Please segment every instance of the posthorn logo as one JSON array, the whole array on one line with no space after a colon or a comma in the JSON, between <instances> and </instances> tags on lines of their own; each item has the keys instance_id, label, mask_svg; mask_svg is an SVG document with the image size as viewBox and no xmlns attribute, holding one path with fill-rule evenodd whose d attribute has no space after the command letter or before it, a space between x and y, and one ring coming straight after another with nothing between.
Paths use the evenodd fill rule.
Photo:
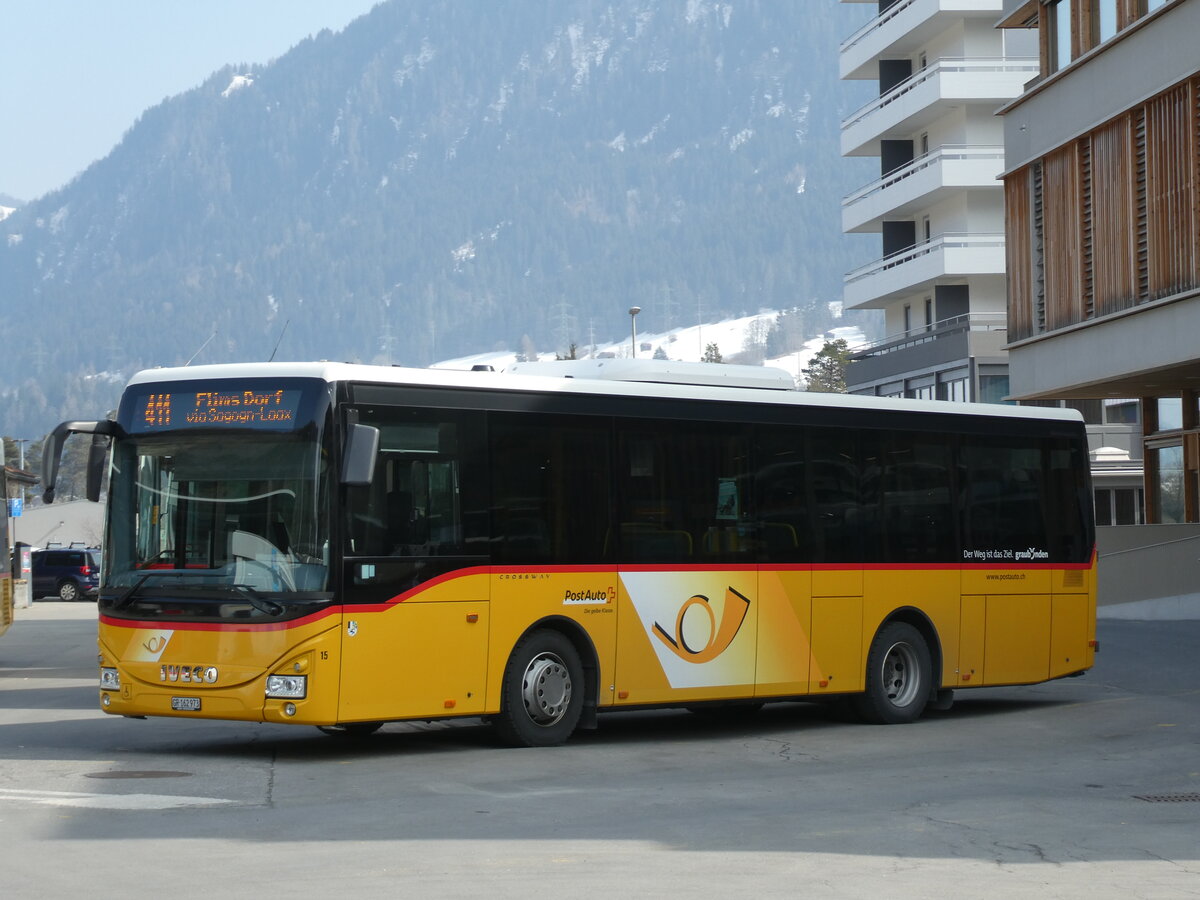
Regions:
<instances>
[{"instance_id":1,"label":"posthorn logo","mask_svg":"<svg viewBox=\"0 0 1200 900\"><path fill-rule=\"evenodd\" d=\"M660 623L654 622L653 633L668 648L683 660L698 664L708 662L716 658L728 648L736 636L746 616L750 603L749 599L730 586L726 591L725 600L719 624L709 598L703 595L694 595L682 604L677 615L673 634L668 632Z\"/></svg>"}]
</instances>

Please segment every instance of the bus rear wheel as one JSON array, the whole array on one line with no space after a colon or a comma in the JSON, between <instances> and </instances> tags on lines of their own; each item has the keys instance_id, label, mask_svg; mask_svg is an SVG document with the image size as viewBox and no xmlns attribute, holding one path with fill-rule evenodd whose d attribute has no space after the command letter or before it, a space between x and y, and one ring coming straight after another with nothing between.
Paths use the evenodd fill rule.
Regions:
<instances>
[{"instance_id":1,"label":"bus rear wheel","mask_svg":"<svg viewBox=\"0 0 1200 900\"><path fill-rule=\"evenodd\" d=\"M493 723L501 739L510 745L532 747L557 745L566 741L574 731L580 719L584 697L584 680L582 664L577 651L570 641L559 632L543 629L531 633L518 642L506 666L502 687L501 708Z\"/></svg>"},{"instance_id":2,"label":"bus rear wheel","mask_svg":"<svg viewBox=\"0 0 1200 900\"><path fill-rule=\"evenodd\" d=\"M855 710L864 721L876 724L901 724L915 721L923 712L932 690L932 669L931 656L925 639L915 627L903 622L892 622L880 629L872 642L868 655L864 692L853 699Z\"/></svg>"}]
</instances>

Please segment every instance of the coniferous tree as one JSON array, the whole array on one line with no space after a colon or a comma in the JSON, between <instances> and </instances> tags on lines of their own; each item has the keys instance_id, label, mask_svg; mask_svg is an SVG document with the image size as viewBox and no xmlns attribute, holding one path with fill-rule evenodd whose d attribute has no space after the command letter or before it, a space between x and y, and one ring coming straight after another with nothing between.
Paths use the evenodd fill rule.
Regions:
<instances>
[{"instance_id":1,"label":"coniferous tree","mask_svg":"<svg viewBox=\"0 0 1200 900\"><path fill-rule=\"evenodd\" d=\"M835 393L847 393L845 372L849 362L850 351L846 340L840 338L833 341L827 341L820 351L810 360L809 366L803 369L802 373L808 383L807 390L812 392Z\"/></svg>"}]
</instances>

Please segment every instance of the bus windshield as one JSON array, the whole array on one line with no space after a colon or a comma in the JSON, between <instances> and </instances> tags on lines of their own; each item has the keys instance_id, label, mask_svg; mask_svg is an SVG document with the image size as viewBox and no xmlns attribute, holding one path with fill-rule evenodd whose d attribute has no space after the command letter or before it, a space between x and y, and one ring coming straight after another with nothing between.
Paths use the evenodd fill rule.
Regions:
<instances>
[{"instance_id":1,"label":"bus windshield","mask_svg":"<svg viewBox=\"0 0 1200 900\"><path fill-rule=\"evenodd\" d=\"M138 435L119 439L114 447L110 488L110 532L106 547L105 586L109 599L133 594L195 592L238 597L265 612L274 612L289 596L324 591L328 588L327 467L321 446L312 429L302 433L244 432L236 435L177 433ZM269 604L253 602L264 597L272 598Z\"/></svg>"}]
</instances>

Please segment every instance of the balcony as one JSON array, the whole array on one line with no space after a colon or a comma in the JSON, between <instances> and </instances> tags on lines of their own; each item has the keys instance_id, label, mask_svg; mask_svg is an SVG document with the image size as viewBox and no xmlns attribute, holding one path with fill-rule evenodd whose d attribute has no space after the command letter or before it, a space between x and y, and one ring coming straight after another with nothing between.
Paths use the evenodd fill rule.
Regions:
<instances>
[{"instance_id":1,"label":"balcony","mask_svg":"<svg viewBox=\"0 0 1200 900\"><path fill-rule=\"evenodd\" d=\"M1003 234L959 234L947 233L856 269L845 275L843 299L846 307L856 309L879 309L898 298L930 289L941 279L949 277L961 278L974 275L1002 275L1005 271L1005 239Z\"/></svg>"},{"instance_id":2,"label":"balcony","mask_svg":"<svg viewBox=\"0 0 1200 900\"><path fill-rule=\"evenodd\" d=\"M841 151L843 156L880 156L879 140L886 135L910 136L927 127L954 107L963 104L980 104L996 108L1022 93L1024 84L1039 72L1038 59L965 59L943 58L931 64L864 106L843 121L841 128Z\"/></svg>"},{"instance_id":3,"label":"balcony","mask_svg":"<svg viewBox=\"0 0 1200 900\"><path fill-rule=\"evenodd\" d=\"M882 56L899 57L915 54L932 39L965 19L976 18L993 25L1001 16L1004 0L898 0L844 41L840 48L840 78L845 79L871 79L877 76L876 61Z\"/></svg>"},{"instance_id":4,"label":"balcony","mask_svg":"<svg viewBox=\"0 0 1200 900\"><path fill-rule=\"evenodd\" d=\"M880 340L859 346L850 356L855 361L902 351L953 335L971 332L1007 333L1007 318L1005 313L973 313L945 319L928 326L911 329L907 332L888 336Z\"/></svg>"},{"instance_id":5,"label":"balcony","mask_svg":"<svg viewBox=\"0 0 1200 900\"><path fill-rule=\"evenodd\" d=\"M963 189L1003 190L998 178L1003 170L1004 150L1002 146L944 146L919 157L907 165L845 197L842 202L843 232L880 232L883 218L903 218L914 215Z\"/></svg>"},{"instance_id":6,"label":"balcony","mask_svg":"<svg viewBox=\"0 0 1200 900\"><path fill-rule=\"evenodd\" d=\"M999 358L1003 356L1007 338L1006 316L1002 313L975 313L946 319L927 327L892 336L856 349L850 356L855 382L867 383L900 376L915 371L943 369L956 363L982 357Z\"/></svg>"}]
</instances>

